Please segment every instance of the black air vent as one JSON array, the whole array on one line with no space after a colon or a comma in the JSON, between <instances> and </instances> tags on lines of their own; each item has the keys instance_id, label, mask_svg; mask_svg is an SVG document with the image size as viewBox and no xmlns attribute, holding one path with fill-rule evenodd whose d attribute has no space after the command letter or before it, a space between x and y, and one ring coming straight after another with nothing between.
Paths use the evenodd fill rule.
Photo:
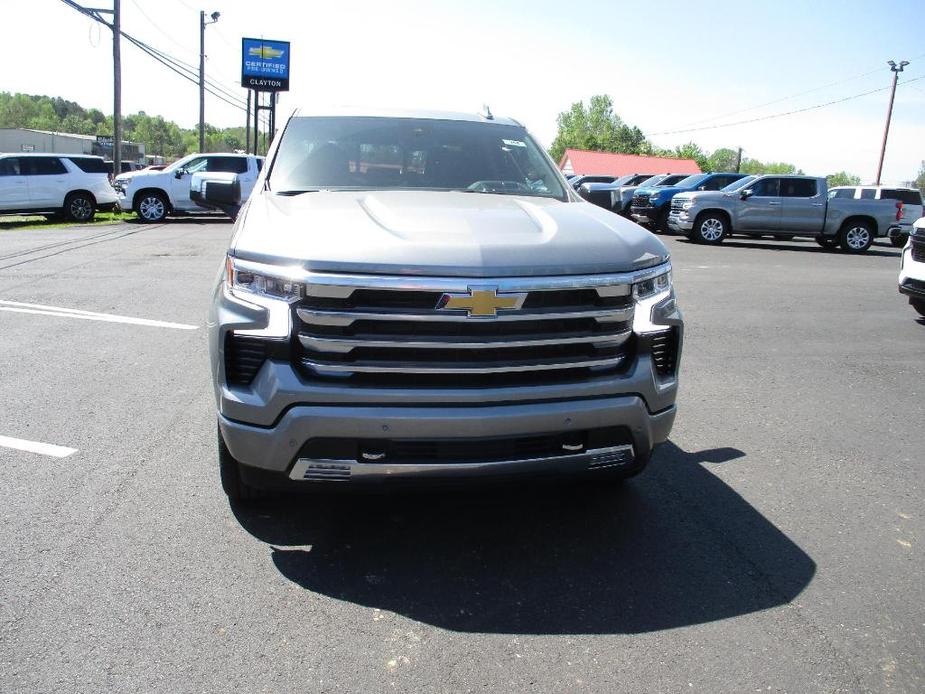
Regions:
<instances>
[{"instance_id":1,"label":"black air vent","mask_svg":"<svg viewBox=\"0 0 925 694\"><path fill-rule=\"evenodd\" d=\"M657 374L661 376L673 376L676 372L678 352L678 335L677 330L673 329L656 335L652 338L650 345L650 350Z\"/></svg>"},{"instance_id":2,"label":"black air vent","mask_svg":"<svg viewBox=\"0 0 925 694\"><path fill-rule=\"evenodd\" d=\"M225 343L225 369L227 382L231 384L246 385L251 383L268 355L268 346L265 340L254 338L235 336L228 332Z\"/></svg>"}]
</instances>

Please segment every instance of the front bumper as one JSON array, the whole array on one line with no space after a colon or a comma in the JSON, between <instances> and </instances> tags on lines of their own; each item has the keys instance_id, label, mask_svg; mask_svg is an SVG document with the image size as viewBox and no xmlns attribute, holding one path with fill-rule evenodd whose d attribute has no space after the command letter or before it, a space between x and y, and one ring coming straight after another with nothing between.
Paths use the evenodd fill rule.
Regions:
<instances>
[{"instance_id":1,"label":"front bumper","mask_svg":"<svg viewBox=\"0 0 925 694\"><path fill-rule=\"evenodd\" d=\"M343 479L375 481L400 478L474 477L523 474L576 473L602 467L627 465L647 459L653 447L668 438L676 413L675 405L652 415L639 396L623 396L596 400L478 407L445 407L299 406L290 409L274 427L257 427L218 416L222 435L232 455L245 466L297 480ZM633 443L604 449L593 449L570 455L512 460L394 463L304 458L298 454L305 441L321 438L347 438L378 443L385 436L398 440L457 438L461 441L574 430L582 431L615 425L625 426L631 433Z\"/></svg>"},{"instance_id":2,"label":"front bumper","mask_svg":"<svg viewBox=\"0 0 925 694\"><path fill-rule=\"evenodd\" d=\"M649 206L645 207L631 206L630 211L630 217L639 224L647 225L655 222L658 212L658 208Z\"/></svg>"},{"instance_id":3,"label":"front bumper","mask_svg":"<svg viewBox=\"0 0 925 694\"><path fill-rule=\"evenodd\" d=\"M684 232L692 230L694 225L692 217L688 212L673 212L669 212L668 225L671 230L680 232Z\"/></svg>"}]
</instances>

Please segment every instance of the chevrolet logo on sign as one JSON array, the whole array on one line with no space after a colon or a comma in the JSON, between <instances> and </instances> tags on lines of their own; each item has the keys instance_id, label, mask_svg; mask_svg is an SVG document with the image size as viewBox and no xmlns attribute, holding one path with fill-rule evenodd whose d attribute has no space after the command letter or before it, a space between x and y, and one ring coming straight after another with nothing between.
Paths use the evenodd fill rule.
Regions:
<instances>
[{"instance_id":1,"label":"chevrolet logo on sign","mask_svg":"<svg viewBox=\"0 0 925 694\"><path fill-rule=\"evenodd\" d=\"M435 308L443 310L466 310L469 317L496 317L499 310L519 310L527 297L527 293L514 293L498 294L495 288L489 289L474 289L467 293L443 293Z\"/></svg>"}]
</instances>

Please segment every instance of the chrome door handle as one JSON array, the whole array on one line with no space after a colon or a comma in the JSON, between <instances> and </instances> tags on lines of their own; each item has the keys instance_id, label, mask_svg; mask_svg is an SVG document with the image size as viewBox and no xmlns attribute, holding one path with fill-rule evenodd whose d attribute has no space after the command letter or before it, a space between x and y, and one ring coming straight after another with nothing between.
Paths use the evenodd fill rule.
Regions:
<instances>
[{"instance_id":1,"label":"chrome door handle","mask_svg":"<svg viewBox=\"0 0 925 694\"><path fill-rule=\"evenodd\" d=\"M777 201L769 201L768 205L771 206L779 206L781 203Z\"/></svg>"},{"instance_id":2,"label":"chrome door handle","mask_svg":"<svg viewBox=\"0 0 925 694\"><path fill-rule=\"evenodd\" d=\"M823 203L819 202L821 203L812 203L812 206L815 207L822 207L823 205Z\"/></svg>"}]
</instances>

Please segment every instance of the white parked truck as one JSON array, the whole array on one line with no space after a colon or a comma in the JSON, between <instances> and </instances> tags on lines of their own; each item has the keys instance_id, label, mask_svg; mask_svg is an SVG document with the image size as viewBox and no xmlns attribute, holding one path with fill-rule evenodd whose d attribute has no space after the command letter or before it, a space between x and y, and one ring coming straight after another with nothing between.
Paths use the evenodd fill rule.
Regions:
<instances>
[{"instance_id":1,"label":"white parked truck","mask_svg":"<svg viewBox=\"0 0 925 694\"><path fill-rule=\"evenodd\" d=\"M212 211L213 208L202 207L190 197L191 179L194 174L215 172L235 174L240 183L242 199L246 199L252 191L263 164L263 157L252 155L228 153L191 154L160 171L144 171L122 174L116 177L113 185L118 195L118 204L122 210L136 212L142 221L151 223L163 221L168 215Z\"/></svg>"}]
</instances>

